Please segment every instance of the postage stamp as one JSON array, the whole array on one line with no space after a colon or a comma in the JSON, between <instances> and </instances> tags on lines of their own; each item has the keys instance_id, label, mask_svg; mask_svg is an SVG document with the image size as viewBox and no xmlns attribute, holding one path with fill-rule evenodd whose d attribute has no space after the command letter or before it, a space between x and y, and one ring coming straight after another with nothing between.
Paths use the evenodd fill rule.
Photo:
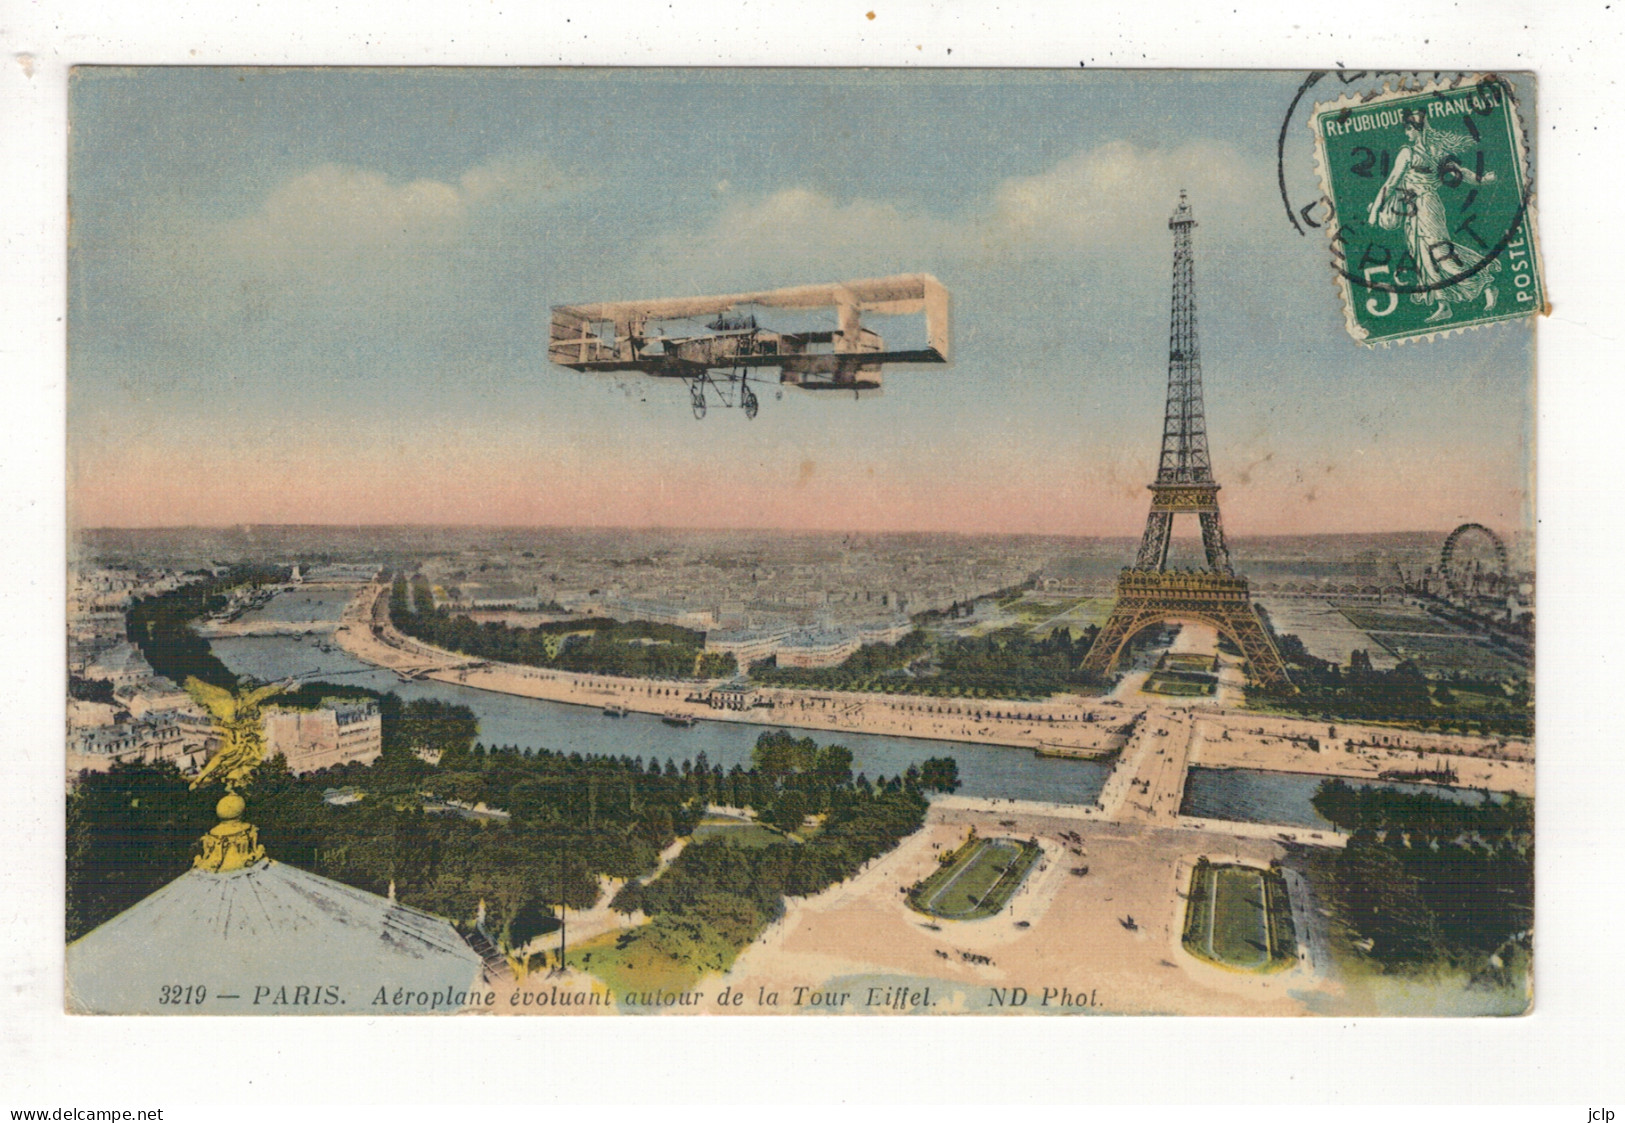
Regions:
<instances>
[{"instance_id":1,"label":"postage stamp","mask_svg":"<svg viewBox=\"0 0 1625 1123\"><path fill-rule=\"evenodd\" d=\"M1486 75L1316 104L1309 118L1320 179L1331 217L1326 226L1348 331L1360 343L1374 344L1426 338L1460 329L1541 314L1545 301L1536 232L1533 182L1516 100L1506 79Z\"/></svg>"},{"instance_id":2,"label":"postage stamp","mask_svg":"<svg viewBox=\"0 0 1625 1123\"><path fill-rule=\"evenodd\" d=\"M1543 300L1519 121L1535 90L1490 79L1320 107L1313 118L1351 331L1372 343L1515 319L1436 347L1354 348L1331 309L1313 208L1313 168L1280 140L1314 79L1284 72L217 68L81 67L70 80L65 1005L76 1014L1503 1015L1532 1000L1534 789L1533 319Z\"/></svg>"}]
</instances>

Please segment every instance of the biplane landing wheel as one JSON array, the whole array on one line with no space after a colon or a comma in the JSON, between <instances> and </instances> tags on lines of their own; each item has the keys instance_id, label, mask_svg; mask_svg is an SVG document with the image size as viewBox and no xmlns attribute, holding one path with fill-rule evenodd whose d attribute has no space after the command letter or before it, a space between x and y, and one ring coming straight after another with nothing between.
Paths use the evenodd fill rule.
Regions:
<instances>
[{"instance_id":1,"label":"biplane landing wheel","mask_svg":"<svg viewBox=\"0 0 1625 1123\"><path fill-rule=\"evenodd\" d=\"M695 419L701 420L706 416L707 406L703 383L697 380L690 384L691 408Z\"/></svg>"},{"instance_id":2,"label":"biplane landing wheel","mask_svg":"<svg viewBox=\"0 0 1625 1123\"><path fill-rule=\"evenodd\" d=\"M753 419L758 415L759 403L756 396L747 385L742 385L742 404L747 419Z\"/></svg>"}]
</instances>

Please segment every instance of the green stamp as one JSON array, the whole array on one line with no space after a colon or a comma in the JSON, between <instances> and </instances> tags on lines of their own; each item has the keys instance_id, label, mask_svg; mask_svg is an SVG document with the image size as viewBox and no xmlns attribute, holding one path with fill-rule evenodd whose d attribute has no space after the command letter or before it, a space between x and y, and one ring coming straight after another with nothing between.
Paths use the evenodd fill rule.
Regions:
<instances>
[{"instance_id":1,"label":"green stamp","mask_svg":"<svg viewBox=\"0 0 1625 1123\"><path fill-rule=\"evenodd\" d=\"M1317 105L1310 116L1321 183L1332 217L1327 226L1348 332L1363 344L1399 342L1537 314L1546 306L1537 247L1532 181L1512 86L1500 76L1485 77Z\"/></svg>"}]
</instances>

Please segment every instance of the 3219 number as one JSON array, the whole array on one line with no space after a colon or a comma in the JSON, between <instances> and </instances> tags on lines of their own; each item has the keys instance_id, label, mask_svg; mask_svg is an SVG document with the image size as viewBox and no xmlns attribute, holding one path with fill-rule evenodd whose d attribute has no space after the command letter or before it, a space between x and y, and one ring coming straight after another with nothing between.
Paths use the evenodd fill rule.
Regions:
<instances>
[{"instance_id":1,"label":"3219 number","mask_svg":"<svg viewBox=\"0 0 1625 1123\"><path fill-rule=\"evenodd\" d=\"M160 1005L189 1005L202 1004L207 996L207 987L201 983L194 985L163 985L160 989Z\"/></svg>"}]
</instances>

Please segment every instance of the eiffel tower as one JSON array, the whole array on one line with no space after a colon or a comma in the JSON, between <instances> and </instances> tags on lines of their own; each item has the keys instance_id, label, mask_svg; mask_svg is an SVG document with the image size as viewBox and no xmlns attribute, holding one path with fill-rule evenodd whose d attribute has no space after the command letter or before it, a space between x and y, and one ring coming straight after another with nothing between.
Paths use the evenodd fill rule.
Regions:
<instances>
[{"instance_id":1,"label":"eiffel tower","mask_svg":"<svg viewBox=\"0 0 1625 1123\"><path fill-rule=\"evenodd\" d=\"M1184 191L1168 224L1175 235L1167 397L1160 458L1149 515L1133 568L1121 571L1115 607L1081 664L1083 669L1100 674L1111 673L1128 641L1148 626L1174 618L1206 622L1241 650L1253 679L1265 687L1291 688L1291 681L1272 639L1252 605L1247 580L1234 574L1220 519L1218 491L1210 463L1203 402L1195 297L1192 229L1197 225ZM1207 567L1192 571L1172 571L1167 566L1175 515L1198 515Z\"/></svg>"}]
</instances>

